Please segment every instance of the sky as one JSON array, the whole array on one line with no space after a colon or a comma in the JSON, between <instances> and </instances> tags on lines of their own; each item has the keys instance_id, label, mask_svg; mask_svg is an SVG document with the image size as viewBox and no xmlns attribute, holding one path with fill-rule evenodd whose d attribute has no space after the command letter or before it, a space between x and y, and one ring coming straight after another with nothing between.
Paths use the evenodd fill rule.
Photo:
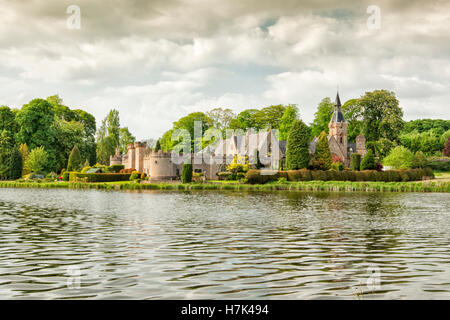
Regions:
<instances>
[{"instance_id":1,"label":"sky","mask_svg":"<svg viewBox=\"0 0 450 320\"><path fill-rule=\"evenodd\" d=\"M298 104L301 117L307 123L312 122L318 104L325 96L334 99L338 85L342 102L376 89L384 89L395 92L404 111L404 119L435 118L449 119L450 85L450 1L393 0L389 1L308 0L304 1L284 0L271 1L263 0L177 0L113 0L103 1L81 0L0 0L0 104L18 108L32 100L58 94L67 106L83 109L93 114L99 124L111 108L119 109L121 125L128 127L138 140L160 137L179 118L191 112L206 111L216 107L229 108L237 113L247 108L260 108L275 104Z\"/></svg>"}]
</instances>

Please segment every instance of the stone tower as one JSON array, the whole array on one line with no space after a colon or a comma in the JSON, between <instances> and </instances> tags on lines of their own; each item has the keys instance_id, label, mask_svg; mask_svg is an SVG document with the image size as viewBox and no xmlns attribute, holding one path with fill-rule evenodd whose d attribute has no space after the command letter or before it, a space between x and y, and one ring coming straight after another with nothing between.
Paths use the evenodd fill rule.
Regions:
<instances>
[{"instance_id":1,"label":"stone tower","mask_svg":"<svg viewBox=\"0 0 450 320\"><path fill-rule=\"evenodd\" d=\"M332 117L328 126L329 128L329 138L334 137L344 157L344 162L348 158L347 145L347 129L348 125L341 110L341 103L338 91L337 94L334 107L334 111Z\"/></svg>"}]
</instances>

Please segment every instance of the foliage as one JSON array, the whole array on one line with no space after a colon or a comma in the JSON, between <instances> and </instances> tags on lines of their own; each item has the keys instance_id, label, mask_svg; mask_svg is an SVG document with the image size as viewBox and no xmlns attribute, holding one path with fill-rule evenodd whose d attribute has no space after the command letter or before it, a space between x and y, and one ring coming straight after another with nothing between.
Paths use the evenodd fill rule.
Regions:
<instances>
[{"instance_id":1,"label":"foliage","mask_svg":"<svg viewBox=\"0 0 450 320\"><path fill-rule=\"evenodd\" d=\"M39 147L43 147L47 153L46 162L40 170L54 168L56 165L56 155L58 151L57 146L55 143L55 134L54 121L55 113L52 105L45 100L41 99L35 99L23 106L16 116L16 120L19 127L16 137L18 143L25 143L29 148L33 150Z\"/></svg>"},{"instance_id":2,"label":"foliage","mask_svg":"<svg viewBox=\"0 0 450 320\"><path fill-rule=\"evenodd\" d=\"M426 157L424 153L420 151L416 152L412 160L412 168L424 168L426 167L428 162Z\"/></svg>"},{"instance_id":3,"label":"foliage","mask_svg":"<svg viewBox=\"0 0 450 320\"><path fill-rule=\"evenodd\" d=\"M215 108L213 108L213 109L207 112L206 111L206 116L210 118L212 121L212 126L220 130L224 130L230 126L231 122L236 116L231 109Z\"/></svg>"},{"instance_id":4,"label":"foliage","mask_svg":"<svg viewBox=\"0 0 450 320\"><path fill-rule=\"evenodd\" d=\"M81 173L86 173L89 169L93 168L89 166L87 166L83 167L83 169L81 171Z\"/></svg>"},{"instance_id":5,"label":"foliage","mask_svg":"<svg viewBox=\"0 0 450 320\"><path fill-rule=\"evenodd\" d=\"M362 113L363 109L358 99L350 99L344 103L342 107L342 111L346 120L348 124L347 132L348 142L355 142L357 136L361 133L362 129Z\"/></svg>"},{"instance_id":6,"label":"foliage","mask_svg":"<svg viewBox=\"0 0 450 320\"><path fill-rule=\"evenodd\" d=\"M159 138L156 143L155 149L153 150L157 151L161 150L161 143Z\"/></svg>"},{"instance_id":7,"label":"foliage","mask_svg":"<svg viewBox=\"0 0 450 320\"><path fill-rule=\"evenodd\" d=\"M124 174L120 173L88 173L70 172L69 181L80 181L78 180L89 182L106 182L125 181L129 181L132 174L128 173Z\"/></svg>"},{"instance_id":8,"label":"foliage","mask_svg":"<svg viewBox=\"0 0 450 320\"><path fill-rule=\"evenodd\" d=\"M136 171L134 171L129 178L130 181L136 180L140 178L140 174Z\"/></svg>"},{"instance_id":9,"label":"foliage","mask_svg":"<svg viewBox=\"0 0 450 320\"><path fill-rule=\"evenodd\" d=\"M15 118L15 114L14 113L9 107L5 106L1 106L0 109L0 132L4 130L6 130L14 134L17 132L18 128Z\"/></svg>"},{"instance_id":10,"label":"foliage","mask_svg":"<svg viewBox=\"0 0 450 320\"><path fill-rule=\"evenodd\" d=\"M405 123L403 128L402 133L407 133L416 132L420 133L432 130L438 135L442 135L446 131L450 130L450 120L430 119L416 119L418 120L413 120Z\"/></svg>"},{"instance_id":11,"label":"foliage","mask_svg":"<svg viewBox=\"0 0 450 320\"><path fill-rule=\"evenodd\" d=\"M120 129L119 139L120 143L120 149L121 153L125 154L128 150L127 146L130 144L135 142L137 140L136 139L129 131L128 127L125 127Z\"/></svg>"},{"instance_id":12,"label":"foliage","mask_svg":"<svg viewBox=\"0 0 450 320\"><path fill-rule=\"evenodd\" d=\"M96 151L97 155L97 161L103 164L109 164L110 156L115 154L115 150L120 144L120 126L119 113L116 109L112 109L102 122L102 123L97 134L97 147Z\"/></svg>"},{"instance_id":13,"label":"foliage","mask_svg":"<svg viewBox=\"0 0 450 320\"><path fill-rule=\"evenodd\" d=\"M68 161L67 170L70 171L77 171L82 169L82 163L83 161L78 148L76 145L72 150L69 157Z\"/></svg>"},{"instance_id":14,"label":"foliage","mask_svg":"<svg viewBox=\"0 0 450 320\"><path fill-rule=\"evenodd\" d=\"M192 181L193 169L192 164L188 163L186 163L183 165L181 179L183 183L189 183Z\"/></svg>"},{"instance_id":15,"label":"foliage","mask_svg":"<svg viewBox=\"0 0 450 320\"><path fill-rule=\"evenodd\" d=\"M46 166L48 162L48 154L46 150L45 150L43 146L32 149L25 163L26 167L30 170L35 173L38 173L42 171Z\"/></svg>"},{"instance_id":16,"label":"foliage","mask_svg":"<svg viewBox=\"0 0 450 320\"><path fill-rule=\"evenodd\" d=\"M287 141L286 162L286 166L288 170L291 170L305 168L308 166L309 160L309 134L307 126L301 120L297 119L294 122L289 133Z\"/></svg>"},{"instance_id":17,"label":"foliage","mask_svg":"<svg viewBox=\"0 0 450 320\"><path fill-rule=\"evenodd\" d=\"M431 168L432 170L441 171L450 171L450 159L448 158L442 158L433 157L426 159L428 160L427 167Z\"/></svg>"},{"instance_id":18,"label":"foliage","mask_svg":"<svg viewBox=\"0 0 450 320\"><path fill-rule=\"evenodd\" d=\"M250 166L248 161L245 156L240 156L236 155L233 159L233 160L226 168L226 170L235 174L239 172L244 172L244 173L248 171Z\"/></svg>"},{"instance_id":19,"label":"foliage","mask_svg":"<svg viewBox=\"0 0 450 320\"><path fill-rule=\"evenodd\" d=\"M450 139L449 137L446 143L443 151L443 155L447 157L450 157Z\"/></svg>"},{"instance_id":20,"label":"foliage","mask_svg":"<svg viewBox=\"0 0 450 320\"><path fill-rule=\"evenodd\" d=\"M329 132L328 126L332 116L334 108L334 106L329 97L322 99L315 114L315 118L311 125L311 137L313 138L319 135L322 131Z\"/></svg>"},{"instance_id":21,"label":"foliage","mask_svg":"<svg viewBox=\"0 0 450 320\"><path fill-rule=\"evenodd\" d=\"M400 140L401 144L413 152L421 151L427 155L432 155L442 150L444 145L441 141L441 136L437 134L437 132L432 129L431 130L422 132L414 131L400 135Z\"/></svg>"},{"instance_id":22,"label":"foliage","mask_svg":"<svg viewBox=\"0 0 450 320\"><path fill-rule=\"evenodd\" d=\"M402 146L398 146L391 151L388 156L384 158L383 163L386 166L390 166L396 169L404 169L411 168L414 156L414 154L408 149Z\"/></svg>"},{"instance_id":23,"label":"foliage","mask_svg":"<svg viewBox=\"0 0 450 320\"><path fill-rule=\"evenodd\" d=\"M0 133L0 179L17 179L21 177L22 171L22 159L19 151L15 143L14 137L12 132L3 129Z\"/></svg>"},{"instance_id":24,"label":"foliage","mask_svg":"<svg viewBox=\"0 0 450 320\"><path fill-rule=\"evenodd\" d=\"M286 141L288 137L289 132L295 120L298 119L299 115L298 107L295 105L288 105L285 110L282 117L281 118L279 124L279 140L284 141Z\"/></svg>"},{"instance_id":25,"label":"foliage","mask_svg":"<svg viewBox=\"0 0 450 320\"><path fill-rule=\"evenodd\" d=\"M22 163L22 176L23 176L30 173L30 171L27 167L26 169L25 163L29 155L29 153L28 148L26 144L21 144L19 148L19 151L21 155Z\"/></svg>"},{"instance_id":26,"label":"foliage","mask_svg":"<svg viewBox=\"0 0 450 320\"><path fill-rule=\"evenodd\" d=\"M373 152L371 151L373 150L368 150L366 154L361 161L360 170L374 170L377 168Z\"/></svg>"},{"instance_id":27,"label":"foliage","mask_svg":"<svg viewBox=\"0 0 450 320\"><path fill-rule=\"evenodd\" d=\"M344 164L342 162L338 161L337 162L333 162L331 166L332 169L336 171L342 171L344 168Z\"/></svg>"},{"instance_id":28,"label":"foliage","mask_svg":"<svg viewBox=\"0 0 450 320\"><path fill-rule=\"evenodd\" d=\"M123 165L115 164L110 166L109 167L109 171L113 173L118 173L123 169L124 169L125 166Z\"/></svg>"},{"instance_id":29,"label":"foliage","mask_svg":"<svg viewBox=\"0 0 450 320\"><path fill-rule=\"evenodd\" d=\"M332 160L331 154L329 146L328 139L327 135L325 131L322 131L319 137L319 139L317 143L314 155L315 160L319 162L320 166L320 169L324 170L328 170L331 168Z\"/></svg>"},{"instance_id":30,"label":"foliage","mask_svg":"<svg viewBox=\"0 0 450 320\"><path fill-rule=\"evenodd\" d=\"M372 92L367 92L364 96L359 99L359 103L362 109L363 123L363 133L368 141L376 141L381 138L385 138L391 141L397 141L401 130L403 126L403 112L394 93L384 90L376 90Z\"/></svg>"},{"instance_id":31,"label":"foliage","mask_svg":"<svg viewBox=\"0 0 450 320\"><path fill-rule=\"evenodd\" d=\"M358 171L360 170L361 159L361 155L357 153L354 153L350 155L350 166L351 170Z\"/></svg>"}]
</instances>

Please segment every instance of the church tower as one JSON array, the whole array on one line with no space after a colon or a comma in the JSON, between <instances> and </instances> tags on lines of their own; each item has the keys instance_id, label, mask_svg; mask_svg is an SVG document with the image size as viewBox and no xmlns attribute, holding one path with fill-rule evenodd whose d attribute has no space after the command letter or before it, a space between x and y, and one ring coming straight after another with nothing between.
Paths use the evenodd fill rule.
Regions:
<instances>
[{"instance_id":1,"label":"church tower","mask_svg":"<svg viewBox=\"0 0 450 320\"><path fill-rule=\"evenodd\" d=\"M329 128L329 139L333 137L341 150L344 162L348 159L347 142L347 129L348 125L341 110L341 103L338 91L337 94L334 106L334 111L332 117L328 126Z\"/></svg>"}]
</instances>

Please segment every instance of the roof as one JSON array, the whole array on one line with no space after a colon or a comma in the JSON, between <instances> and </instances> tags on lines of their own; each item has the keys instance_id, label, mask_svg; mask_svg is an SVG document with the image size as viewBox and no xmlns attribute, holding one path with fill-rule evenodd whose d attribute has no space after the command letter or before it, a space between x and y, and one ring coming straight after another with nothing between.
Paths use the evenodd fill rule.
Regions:
<instances>
[{"instance_id":1,"label":"roof","mask_svg":"<svg viewBox=\"0 0 450 320\"><path fill-rule=\"evenodd\" d=\"M339 93L337 93L335 101L334 111L332 117L330 121L330 123L337 122L337 123L342 122L346 122L343 114L341 110L341 103L339 95Z\"/></svg>"}]
</instances>

